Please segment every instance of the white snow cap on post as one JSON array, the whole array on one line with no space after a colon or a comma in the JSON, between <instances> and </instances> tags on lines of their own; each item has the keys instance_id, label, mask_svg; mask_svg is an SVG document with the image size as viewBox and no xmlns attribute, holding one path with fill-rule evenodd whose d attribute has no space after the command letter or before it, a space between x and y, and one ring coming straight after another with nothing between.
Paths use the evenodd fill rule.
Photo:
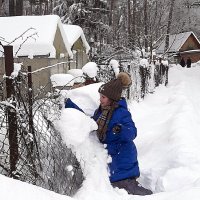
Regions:
<instances>
[{"instance_id":1,"label":"white snow cap on post","mask_svg":"<svg viewBox=\"0 0 200 200\"><path fill-rule=\"evenodd\" d=\"M70 74L53 74L52 76L51 74L50 80L51 78L51 82L53 86L53 87L62 86L73 86L74 84L74 76L73 76Z\"/></svg>"},{"instance_id":2,"label":"white snow cap on post","mask_svg":"<svg viewBox=\"0 0 200 200\"><path fill-rule=\"evenodd\" d=\"M141 67L147 68L149 64L147 59L141 59L140 62L140 66L143 66Z\"/></svg>"},{"instance_id":3,"label":"white snow cap on post","mask_svg":"<svg viewBox=\"0 0 200 200\"><path fill-rule=\"evenodd\" d=\"M114 71L116 78L119 73L119 62L117 60L113 59L111 59L109 63L109 64L112 68Z\"/></svg>"},{"instance_id":4,"label":"white snow cap on post","mask_svg":"<svg viewBox=\"0 0 200 200\"><path fill-rule=\"evenodd\" d=\"M70 74L75 77L74 82L77 83L83 83L84 82L83 73L82 69L70 69L70 71L69 69L67 73Z\"/></svg>"},{"instance_id":5,"label":"white snow cap on post","mask_svg":"<svg viewBox=\"0 0 200 200\"><path fill-rule=\"evenodd\" d=\"M169 65L168 60L162 60L161 62L164 66L168 66Z\"/></svg>"},{"instance_id":6,"label":"white snow cap on post","mask_svg":"<svg viewBox=\"0 0 200 200\"><path fill-rule=\"evenodd\" d=\"M12 73L11 72L11 76L12 78L16 78L18 76L20 69L21 71L21 65L22 67L23 63L14 63L14 69Z\"/></svg>"},{"instance_id":7,"label":"white snow cap on post","mask_svg":"<svg viewBox=\"0 0 200 200\"><path fill-rule=\"evenodd\" d=\"M85 73L88 77L93 78L95 78L97 75L98 68L96 63L94 62L89 62L85 64L82 68L83 73Z\"/></svg>"}]
</instances>

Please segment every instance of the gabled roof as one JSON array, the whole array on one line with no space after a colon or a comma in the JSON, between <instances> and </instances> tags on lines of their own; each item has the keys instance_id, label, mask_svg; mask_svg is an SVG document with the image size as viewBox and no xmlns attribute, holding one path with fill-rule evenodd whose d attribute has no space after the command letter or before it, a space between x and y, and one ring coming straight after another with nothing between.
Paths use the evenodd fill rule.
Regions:
<instances>
[{"instance_id":1,"label":"gabled roof","mask_svg":"<svg viewBox=\"0 0 200 200\"><path fill-rule=\"evenodd\" d=\"M90 49L90 47L86 39L82 29L80 26L74 25L69 25L63 24L63 27L66 35L69 42L70 48L71 49L75 42L76 42L80 37L82 41L86 51L86 53L88 53Z\"/></svg>"},{"instance_id":2,"label":"gabled roof","mask_svg":"<svg viewBox=\"0 0 200 200\"><path fill-rule=\"evenodd\" d=\"M32 57L36 55L49 55L49 57L55 57L56 53L56 50L53 44L57 29L57 27L60 31L61 35L66 51L70 57L74 57L71 50L70 45L65 34L61 21L59 16L55 15L46 15L44 16L26 16L4 17L0 17L0 40L3 45L6 45L12 42L10 45L13 45L14 53L18 51L17 56L27 56ZM3 54L0 52L0 58ZM2 50L2 48L0 45L0 50ZM16 40L14 39L19 38Z\"/></svg>"},{"instance_id":3,"label":"gabled roof","mask_svg":"<svg viewBox=\"0 0 200 200\"><path fill-rule=\"evenodd\" d=\"M200 44L199 40L197 38L193 32L191 31L189 32L185 32L177 34L169 35L169 51L168 51L169 53L178 52L186 41L190 35L193 35L195 37L199 44ZM157 48L156 51L159 55L159 53L164 53L165 45L165 38Z\"/></svg>"}]
</instances>

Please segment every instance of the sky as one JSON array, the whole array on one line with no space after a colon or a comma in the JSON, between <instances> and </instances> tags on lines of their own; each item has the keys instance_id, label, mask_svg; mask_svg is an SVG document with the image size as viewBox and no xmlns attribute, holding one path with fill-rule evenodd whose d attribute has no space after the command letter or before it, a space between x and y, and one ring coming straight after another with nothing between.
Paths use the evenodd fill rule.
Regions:
<instances>
[{"instance_id":1,"label":"sky","mask_svg":"<svg viewBox=\"0 0 200 200\"><path fill-rule=\"evenodd\" d=\"M196 200L200 200L200 157L199 155L200 149L200 68L200 63L192 64L192 68L183 68L179 65L174 65L169 68L169 83L166 87L162 85L156 88L154 93L147 95L144 99L139 102L135 101L130 101L128 105L134 121L138 130L138 136L134 141L138 150L138 158L141 174L138 180L141 185L152 190L154 194L149 196L138 196L128 195L125 190L117 188L113 189L109 182L107 167L107 163L111 161L103 145L99 143L95 133L97 125L90 117L99 104L99 99L98 88L103 83L98 83L67 91L63 91L64 96L70 98L80 106L84 110L86 114L71 108L66 109L63 107L60 120L56 122L56 128L59 130L66 145L69 146L76 155L78 160L81 160L81 164L85 178L82 186L73 197L57 194L51 191L0 175L0 195L3 200L69 200L141 200L181 200L185 199ZM70 169L71 165L66 167Z\"/></svg>"}]
</instances>

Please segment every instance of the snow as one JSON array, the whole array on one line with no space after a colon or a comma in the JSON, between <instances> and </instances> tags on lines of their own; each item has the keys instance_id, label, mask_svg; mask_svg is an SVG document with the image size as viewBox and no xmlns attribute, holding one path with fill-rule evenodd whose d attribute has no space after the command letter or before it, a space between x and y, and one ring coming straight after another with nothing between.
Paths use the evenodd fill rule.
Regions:
<instances>
[{"instance_id":1,"label":"snow","mask_svg":"<svg viewBox=\"0 0 200 200\"><path fill-rule=\"evenodd\" d=\"M109 64L112 68L114 72L116 77L117 77L117 76L119 73L119 66L120 66L118 61L114 59L111 59L109 63Z\"/></svg>"},{"instance_id":2,"label":"snow","mask_svg":"<svg viewBox=\"0 0 200 200\"><path fill-rule=\"evenodd\" d=\"M165 66L169 66L168 60L162 60L161 63Z\"/></svg>"},{"instance_id":3,"label":"snow","mask_svg":"<svg viewBox=\"0 0 200 200\"><path fill-rule=\"evenodd\" d=\"M96 63L94 62L89 62L85 64L82 68L83 72L91 78L94 78L97 74L98 68Z\"/></svg>"},{"instance_id":4,"label":"snow","mask_svg":"<svg viewBox=\"0 0 200 200\"><path fill-rule=\"evenodd\" d=\"M74 82L77 83L83 83L84 82L83 73L82 69L71 69L66 72L69 74L70 74L75 77Z\"/></svg>"},{"instance_id":5,"label":"snow","mask_svg":"<svg viewBox=\"0 0 200 200\"><path fill-rule=\"evenodd\" d=\"M18 76L19 72L21 69L22 63L14 63L14 69L12 73L11 72L11 77L15 78L16 77Z\"/></svg>"},{"instance_id":6,"label":"snow","mask_svg":"<svg viewBox=\"0 0 200 200\"><path fill-rule=\"evenodd\" d=\"M97 129L98 128L96 123L93 119L81 112L75 109L70 108L68 109L64 109L60 120L57 125L58 129L61 133L65 142L67 142L67 146L74 145L72 146L77 146L84 142L85 139L88 138L89 133ZM74 134L75 132L78 137L74 137ZM81 127L81 129L77 130L77 127Z\"/></svg>"},{"instance_id":7,"label":"snow","mask_svg":"<svg viewBox=\"0 0 200 200\"><path fill-rule=\"evenodd\" d=\"M140 62L140 66L141 66L145 68L146 68L150 65L149 64L147 59L141 59Z\"/></svg>"},{"instance_id":8,"label":"snow","mask_svg":"<svg viewBox=\"0 0 200 200\"><path fill-rule=\"evenodd\" d=\"M84 111L88 111L87 116L76 110L63 108L61 118L57 125L66 144L69 145L76 154L77 158L81 160L81 164L85 178L82 186L78 192L72 197L57 194L47 190L0 175L0 194L2 199L7 200L28 200L44 199L59 200L65 199L84 200L167 200L169 199L180 200L186 199L195 200L199 200L200 196L200 159L199 155L200 147L200 79L200 71L199 64L193 64L191 68L183 68L179 65L170 66L169 71L169 83L167 87L162 85L155 89L155 93L146 96L142 102L129 101L129 108L138 130L138 135L134 142L137 147L139 164L141 172L141 176L138 180L140 184L152 190L154 194L150 196L138 196L128 195L126 191L111 187L108 177L107 163L111 161L103 145L99 143L94 131L97 128L94 121L89 118L99 103L98 89L101 83L92 84L81 88L77 88L70 91L64 91L64 95L75 101ZM65 166L70 170L71 166Z\"/></svg>"},{"instance_id":9,"label":"snow","mask_svg":"<svg viewBox=\"0 0 200 200\"><path fill-rule=\"evenodd\" d=\"M74 84L74 76L73 76L70 74L54 74L52 75L51 75L50 79L53 86L53 87L62 86L73 86Z\"/></svg>"},{"instance_id":10,"label":"snow","mask_svg":"<svg viewBox=\"0 0 200 200\"><path fill-rule=\"evenodd\" d=\"M70 45L71 50L72 48L72 47L77 40L78 40L80 36L81 38L81 39L86 50L86 53L87 55L90 49L90 47L86 39L82 29L80 26L76 25L69 25L63 24L63 27L68 40Z\"/></svg>"}]
</instances>

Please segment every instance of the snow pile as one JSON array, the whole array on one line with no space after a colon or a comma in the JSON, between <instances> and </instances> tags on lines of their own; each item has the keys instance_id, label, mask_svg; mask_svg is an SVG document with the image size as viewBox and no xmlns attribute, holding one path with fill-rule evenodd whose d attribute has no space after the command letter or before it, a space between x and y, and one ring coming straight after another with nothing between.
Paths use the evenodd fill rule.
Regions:
<instances>
[{"instance_id":1,"label":"snow pile","mask_svg":"<svg viewBox=\"0 0 200 200\"><path fill-rule=\"evenodd\" d=\"M60 121L58 122L57 126L61 133L63 137L67 144L67 146L77 146L84 142L89 136L89 133L97 129L98 128L96 122L91 118L87 116L83 113L75 109L69 108L63 110ZM81 127L80 129L78 128Z\"/></svg>"},{"instance_id":2,"label":"snow pile","mask_svg":"<svg viewBox=\"0 0 200 200\"><path fill-rule=\"evenodd\" d=\"M53 87L62 86L73 86L74 84L74 76L73 76L70 74L54 74L52 75L51 75L50 79L53 86Z\"/></svg>"},{"instance_id":3,"label":"snow pile","mask_svg":"<svg viewBox=\"0 0 200 200\"><path fill-rule=\"evenodd\" d=\"M67 196L61 195L51 191L29 184L17 180L11 179L13 178L8 178L2 175L0 175L0 195L2 200L14 200L12 199L19 200L55 200L73 200L73 198Z\"/></svg>"},{"instance_id":4,"label":"snow pile","mask_svg":"<svg viewBox=\"0 0 200 200\"><path fill-rule=\"evenodd\" d=\"M138 104L133 104L131 108L138 130L138 138L135 140L138 148L141 173L140 183L147 186L151 184L151 189L155 192L184 190L195 187L200 187L200 159L199 155L200 145L200 114L199 110L200 106L199 99L200 101L200 86L199 82L200 70L199 68L193 68L189 69L180 66L176 67L170 68L168 88L161 86L157 89L155 95L148 96L145 101Z\"/></svg>"},{"instance_id":5,"label":"snow pile","mask_svg":"<svg viewBox=\"0 0 200 200\"><path fill-rule=\"evenodd\" d=\"M149 64L147 59L141 59L140 62L140 66L141 66L145 68L146 68L150 65Z\"/></svg>"},{"instance_id":6,"label":"snow pile","mask_svg":"<svg viewBox=\"0 0 200 200\"><path fill-rule=\"evenodd\" d=\"M74 102L84 111L86 115L90 116L94 116L93 115L95 111L98 107L100 103L99 99L100 99L99 93L98 92L98 88L104 83L95 83L85 86L70 90L62 90L61 93L63 97L63 99L68 98L69 98ZM64 100L63 101L64 103Z\"/></svg>"},{"instance_id":7,"label":"snow pile","mask_svg":"<svg viewBox=\"0 0 200 200\"><path fill-rule=\"evenodd\" d=\"M83 73L82 69L71 69L66 72L69 74L70 74L75 77L74 82L75 83L83 83L84 82Z\"/></svg>"},{"instance_id":8,"label":"snow pile","mask_svg":"<svg viewBox=\"0 0 200 200\"><path fill-rule=\"evenodd\" d=\"M109 64L112 68L114 71L116 77L119 73L119 62L117 60L111 59L109 63Z\"/></svg>"},{"instance_id":9,"label":"snow pile","mask_svg":"<svg viewBox=\"0 0 200 200\"><path fill-rule=\"evenodd\" d=\"M96 63L94 62L89 62L85 64L82 68L84 74L85 74L90 78L95 78L97 75L98 68Z\"/></svg>"}]
</instances>

